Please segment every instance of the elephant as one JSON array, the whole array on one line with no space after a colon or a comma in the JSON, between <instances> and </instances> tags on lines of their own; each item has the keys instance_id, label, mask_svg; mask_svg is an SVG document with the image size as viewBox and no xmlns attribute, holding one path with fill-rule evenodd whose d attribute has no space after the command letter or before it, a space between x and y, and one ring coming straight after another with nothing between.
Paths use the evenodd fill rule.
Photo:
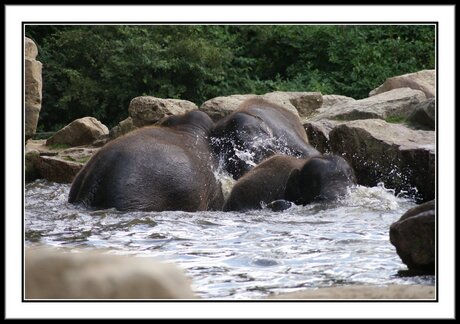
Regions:
<instances>
[{"instance_id":1,"label":"elephant","mask_svg":"<svg viewBox=\"0 0 460 324\"><path fill-rule=\"evenodd\" d=\"M69 203L80 203L88 207L93 207L97 209L114 208L121 211L158 211L175 210L188 211L221 210L224 200L220 183L214 175L217 163L209 144L209 135L215 124L206 113L195 110L185 114L168 117L157 126L148 126L133 131L108 143L99 150L78 173L72 183L68 199Z\"/></svg>"},{"instance_id":2,"label":"elephant","mask_svg":"<svg viewBox=\"0 0 460 324\"><path fill-rule=\"evenodd\" d=\"M252 98L245 101L231 114L219 120L211 134L211 144L216 154L224 163L224 169L230 173L236 180L263 160L274 154L282 154L299 157L307 158L320 155L319 151L309 144L306 132L298 117L288 110L278 105L260 98Z\"/></svg>"},{"instance_id":3,"label":"elephant","mask_svg":"<svg viewBox=\"0 0 460 324\"><path fill-rule=\"evenodd\" d=\"M306 159L277 154L265 160L240 178L235 184L223 208L224 211L245 211L255 209L261 209L267 205L277 212L290 207L292 203L299 205L305 205L317 201L333 200L346 193L348 187L356 184L356 179L353 169L343 157L330 154L312 157Z\"/></svg>"}]
</instances>

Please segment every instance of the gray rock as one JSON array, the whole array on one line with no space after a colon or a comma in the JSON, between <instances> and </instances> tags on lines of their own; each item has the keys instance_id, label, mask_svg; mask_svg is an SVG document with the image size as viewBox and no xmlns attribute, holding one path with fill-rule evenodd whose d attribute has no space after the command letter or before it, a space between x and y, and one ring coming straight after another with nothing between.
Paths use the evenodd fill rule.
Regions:
<instances>
[{"instance_id":1,"label":"gray rock","mask_svg":"<svg viewBox=\"0 0 460 324\"><path fill-rule=\"evenodd\" d=\"M198 108L195 104L189 101L176 99L164 99L151 96L141 96L132 99L128 110L134 126L139 127L156 124L157 123L166 117L173 115L179 115Z\"/></svg>"},{"instance_id":2,"label":"gray rock","mask_svg":"<svg viewBox=\"0 0 460 324\"><path fill-rule=\"evenodd\" d=\"M435 201L432 200L409 210L396 222L390 226L390 241L396 248L397 253L403 262L408 266L409 270L416 270L425 272L431 274L435 274L435 241L436 243L435 230L436 219L435 210Z\"/></svg>"},{"instance_id":3,"label":"gray rock","mask_svg":"<svg viewBox=\"0 0 460 324\"><path fill-rule=\"evenodd\" d=\"M253 98L258 96L254 94L246 94L244 95L236 95L224 96L216 97L206 101L201 105L199 109L208 114L213 121L217 121L222 118L226 117L239 107L241 103L248 99Z\"/></svg>"},{"instance_id":4,"label":"gray rock","mask_svg":"<svg viewBox=\"0 0 460 324\"><path fill-rule=\"evenodd\" d=\"M25 156L24 167L25 165L25 181L28 182L32 181L36 179L40 178L40 175L35 165L36 165L38 160L40 156L40 152L37 150L28 150L30 151L26 151Z\"/></svg>"},{"instance_id":5,"label":"gray rock","mask_svg":"<svg viewBox=\"0 0 460 324\"><path fill-rule=\"evenodd\" d=\"M322 153L327 153L331 152L331 149L329 141L329 134L332 129L343 122L329 120L324 120L314 122L308 122L303 125L306 131L309 142L315 148Z\"/></svg>"},{"instance_id":6,"label":"gray rock","mask_svg":"<svg viewBox=\"0 0 460 324\"><path fill-rule=\"evenodd\" d=\"M30 59L35 60L38 54L38 50L36 45L34 41L31 39L27 37L25 37L24 50L24 57Z\"/></svg>"},{"instance_id":7,"label":"gray rock","mask_svg":"<svg viewBox=\"0 0 460 324\"><path fill-rule=\"evenodd\" d=\"M424 92L427 98L435 97L436 89L435 83L436 79L436 70L423 70L415 73L411 73L399 76L392 77L385 80L383 84L370 92L368 96L374 96L381 93L395 89L399 88L403 88L407 87L412 89L419 90Z\"/></svg>"},{"instance_id":8,"label":"gray rock","mask_svg":"<svg viewBox=\"0 0 460 324\"><path fill-rule=\"evenodd\" d=\"M46 180L62 183L70 183L78 172L83 166L99 149L94 147L61 148L53 149L45 145L45 140L28 140L25 152L25 173L26 181L32 181L36 179L48 179Z\"/></svg>"},{"instance_id":9,"label":"gray rock","mask_svg":"<svg viewBox=\"0 0 460 324\"><path fill-rule=\"evenodd\" d=\"M334 153L344 156L351 164L355 171L359 184L367 186L374 186L381 182L388 188L395 189L397 193L402 192L413 195L420 201L427 201L435 198L435 131L413 130L399 124L392 124L376 119L368 120L359 120L343 123L332 129L329 134L329 145Z\"/></svg>"},{"instance_id":10,"label":"gray rock","mask_svg":"<svg viewBox=\"0 0 460 324\"><path fill-rule=\"evenodd\" d=\"M206 113L215 121L225 117L230 114L238 108L240 104L249 99L257 97L274 103L290 111L295 115L299 117L305 117L309 116L317 109L321 107L323 101L321 93L317 92L288 92L276 91L261 95L249 94L225 96L213 98L205 102L201 105L200 109Z\"/></svg>"},{"instance_id":11,"label":"gray rock","mask_svg":"<svg viewBox=\"0 0 460 324\"><path fill-rule=\"evenodd\" d=\"M355 101L355 99L350 97L339 95L323 95L322 98L323 98L323 102L321 108L329 108L337 104L353 101Z\"/></svg>"},{"instance_id":12,"label":"gray rock","mask_svg":"<svg viewBox=\"0 0 460 324\"><path fill-rule=\"evenodd\" d=\"M336 120L378 119L399 118L405 119L414 111L417 104L426 99L424 93L419 90L413 90L409 88L399 88L371 97L354 101L339 102L328 108L321 108L317 110L315 115L308 119L308 121L318 121L323 119Z\"/></svg>"},{"instance_id":13,"label":"gray rock","mask_svg":"<svg viewBox=\"0 0 460 324\"><path fill-rule=\"evenodd\" d=\"M289 110L301 118L308 117L315 111L321 107L323 103L323 95L319 92L290 92L274 91L276 92L267 93L261 96L265 100L273 102Z\"/></svg>"},{"instance_id":14,"label":"gray rock","mask_svg":"<svg viewBox=\"0 0 460 324\"><path fill-rule=\"evenodd\" d=\"M25 255L25 300L40 299L192 299L197 298L192 291L190 283L181 270L172 264L162 263L148 258L108 255L101 252L89 252L84 250L67 252L46 248L27 248Z\"/></svg>"},{"instance_id":15,"label":"gray rock","mask_svg":"<svg viewBox=\"0 0 460 324\"><path fill-rule=\"evenodd\" d=\"M30 138L35 134L38 122L39 114L41 109L42 97L42 63L36 60L35 59L38 53L35 43L30 38L25 38L25 56L24 60L25 86L25 131L26 139Z\"/></svg>"},{"instance_id":16,"label":"gray rock","mask_svg":"<svg viewBox=\"0 0 460 324\"><path fill-rule=\"evenodd\" d=\"M88 145L99 139L101 136L110 134L108 128L95 118L93 117L86 117L75 120L57 132L50 138L46 141L46 145L62 144L72 146Z\"/></svg>"},{"instance_id":17,"label":"gray rock","mask_svg":"<svg viewBox=\"0 0 460 324\"><path fill-rule=\"evenodd\" d=\"M52 156L40 156L35 164L35 168L36 168L41 178L47 179L47 180L60 183L71 183L76 175L80 170L84 164L76 162L64 160L60 158Z\"/></svg>"},{"instance_id":18,"label":"gray rock","mask_svg":"<svg viewBox=\"0 0 460 324\"><path fill-rule=\"evenodd\" d=\"M419 129L431 130L435 130L436 108L436 102L435 98L431 98L418 104L415 108L414 112L407 118L407 123Z\"/></svg>"},{"instance_id":19,"label":"gray rock","mask_svg":"<svg viewBox=\"0 0 460 324\"><path fill-rule=\"evenodd\" d=\"M137 128L137 127L134 126L133 121L131 117L129 117L120 122L116 126L111 129L109 133L110 139L114 139L120 136L124 135Z\"/></svg>"}]
</instances>

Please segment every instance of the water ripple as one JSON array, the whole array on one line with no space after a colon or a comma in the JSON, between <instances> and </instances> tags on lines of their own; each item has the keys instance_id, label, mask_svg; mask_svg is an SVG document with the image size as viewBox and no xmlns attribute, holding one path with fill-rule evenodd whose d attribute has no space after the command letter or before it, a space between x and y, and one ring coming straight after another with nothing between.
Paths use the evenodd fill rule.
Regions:
<instances>
[{"instance_id":1,"label":"water ripple","mask_svg":"<svg viewBox=\"0 0 460 324\"><path fill-rule=\"evenodd\" d=\"M361 284L435 284L433 276L405 277L397 273L405 268L389 241L388 232L389 225L415 204L409 200L397 197L391 191L381 186L370 188L359 186L350 190L347 196L336 202L303 206L294 206L283 212L276 213L266 209L244 213L202 212L121 212L111 209L95 211L66 203L70 186L39 180L26 185L24 221L26 245L38 244L92 248L104 248L115 254L129 254L140 257L152 257L181 266L192 280L195 292L203 298L234 299L260 298L275 293L295 291L299 289Z\"/></svg>"}]
</instances>

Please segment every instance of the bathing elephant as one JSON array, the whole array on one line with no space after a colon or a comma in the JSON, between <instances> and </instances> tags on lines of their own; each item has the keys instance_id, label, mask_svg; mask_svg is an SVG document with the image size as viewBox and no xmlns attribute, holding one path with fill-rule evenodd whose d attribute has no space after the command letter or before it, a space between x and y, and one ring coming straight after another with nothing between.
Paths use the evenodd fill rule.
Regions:
<instances>
[{"instance_id":1,"label":"bathing elephant","mask_svg":"<svg viewBox=\"0 0 460 324\"><path fill-rule=\"evenodd\" d=\"M70 190L68 202L73 203L81 203L89 207L102 208L115 208L122 211L129 210L158 211L173 210L193 211L204 210L221 210L223 203L223 196L220 183L213 174L217 164L209 145L209 135L214 126L213 121L204 112L194 111L179 116L173 116L166 119L158 126L151 126L138 129L108 143L95 154L75 177Z\"/></svg>"},{"instance_id":2,"label":"bathing elephant","mask_svg":"<svg viewBox=\"0 0 460 324\"><path fill-rule=\"evenodd\" d=\"M308 143L307 135L298 117L286 109L263 99L255 98L244 101L236 110L226 117L218 121L211 135L212 139L211 143L216 153L225 164L225 168L236 180L259 163L270 156L278 153L293 156L306 158L321 155L318 151Z\"/></svg>"},{"instance_id":3,"label":"bathing elephant","mask_svg":"<svg viewBox=\"0 0 460 324\"><path fill-rule=\"evenodd\" d=\"M354 171L345 159L339 156L333 155L316 156L308 159L302 159L284 155L274 155L261 163L247 173L236 182L224 207L224 211L242 211L254 209L260 209L273 202L277 202L272 206L278 210L288 208L291 202L301 206L315 201L332 200L346 193L347 187L356 184Z\"/></svg>"}]
</instances>

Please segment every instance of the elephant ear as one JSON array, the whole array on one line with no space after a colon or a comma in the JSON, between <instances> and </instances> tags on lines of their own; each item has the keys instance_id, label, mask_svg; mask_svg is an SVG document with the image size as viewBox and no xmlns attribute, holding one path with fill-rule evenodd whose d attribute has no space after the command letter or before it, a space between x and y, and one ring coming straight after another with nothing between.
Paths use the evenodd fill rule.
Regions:
<instances>
[{"instance_id":1,"label":"elephant ear","mask_svg":"<svg viewBox=\"0 0 460 324\"><path fill-rule=\"evenodd\" d=\"M299 169L295 169L290 172L286 186L285 195L285 199L292 202L296 203L299 199L301 197L300 186L300 171Z\"/></svg>"}]
</instances>

